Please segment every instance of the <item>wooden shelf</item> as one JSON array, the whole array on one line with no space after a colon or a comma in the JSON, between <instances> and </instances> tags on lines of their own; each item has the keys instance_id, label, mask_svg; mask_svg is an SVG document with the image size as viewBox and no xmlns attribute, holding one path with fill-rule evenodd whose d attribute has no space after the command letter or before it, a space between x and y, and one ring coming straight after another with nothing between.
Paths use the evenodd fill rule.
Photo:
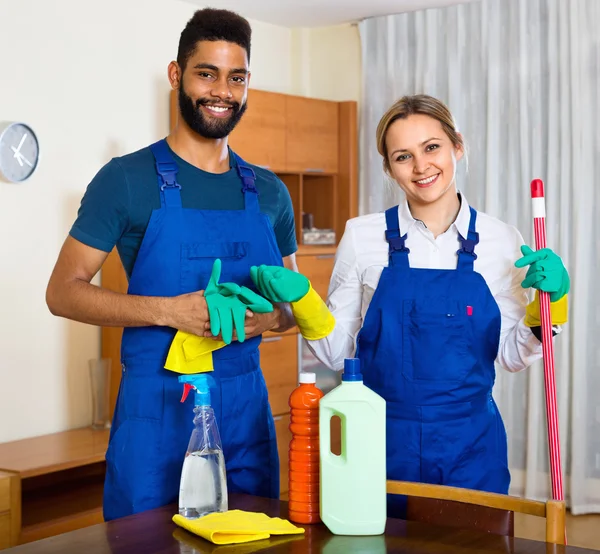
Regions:
<instances>
[{"instance_id":1,"label":"wooden shelf","mask_svg":"<svg viewBox=\"0 0 600 554\"><path fill-rule=\"evenodd\" d=\"M29 540L37 540L41 535L48 536L55 534L52 529L58 526L64 528L68 525L72 530L73 524L81 520L98 519L102 522L102 508L105 466L101 462L92 470L88 468L78 474L72 470L67 470L53 475L58 478L51 482L47 476L29 479L23 482L22 503L22 537L21 542L28 542L24 539L34 536Z\"/></svg>"},{"instance_id":2,"label":"wooden shelf","mask_svg":"<svg viewBox=\"0 0 600 554\"><path fill-rule=\"evenodd\" d=\"M321 229L333 229L335 232L337 217L337 176L315 175L304 175L302 185L302 210L303 212L312 214L314 227ZM339 242L340 237L336 235L336 242ZM302 221L298 221L298 226L302 226Z\"/></svg>"},{"instance_id":3,"label":"wooden shelf","mask_svg":"<svg viewBox=\"0 0 600 554\"><path fill-rule=\"evenodd\" d=\"M103 522L102 508L104 483L106 468L105 458L110 431L83 428L0 444L0 468L14 476L16 481L14 491L10 496L12 504L9 515L14 536L11 541L12 545L26 543L94 524Z\"/></svg>"},{"instance_id":4,"label":"wooden shelf","mask_svg":"<svg viewBox=\"0 0 600 554\"><path fill-rule=\"evenodd\" d=\"M23 544L43 539L104 522L102 510L102 506L94 509L86 511L79 511L68 516L57 518L38 524L22 528L21 537L19 543Z\"/></svg>"},{"instance_id":5,"label":"wooden shelf","mask_svg":"<svg viewBox=\"0 0 600 554\"><path fill-rule=\"evenodd\" d=\"M103 461L108 446L109 430L96 430L89 428L82 428L8 443L0 444L0 470L16 473L23 479L87 465Z\"/></svg>"}]
</instances>

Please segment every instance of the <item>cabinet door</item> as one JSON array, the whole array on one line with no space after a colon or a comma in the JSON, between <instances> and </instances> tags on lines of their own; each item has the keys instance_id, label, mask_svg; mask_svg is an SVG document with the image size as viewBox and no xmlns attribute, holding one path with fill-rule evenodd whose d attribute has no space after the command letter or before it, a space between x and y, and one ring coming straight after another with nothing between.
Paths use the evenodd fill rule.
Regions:
<instances>
[{"instance_id":1,"label":"cabinet door","mask_svg":"<svg viewBox=\"0 0 600 554\"><path fill-rule=\"evenodd\" d=\"M283 414L285 415L275 416L275 426L280 469L280 495L287 495L288 491L289 454L289 446L292 436L289 428L290 418L289 414Z\"/></svg>"},{"instance_id":2,"label":"cabinet door","mask_svg":"<svg viewBox=\"0 0 600 554\"><path fill-rule=\"evenodd\" d=\"M286 108L285 96L281 94L256 90L249 90L248 97L248 108L241 120L229 137L229 144L234 151L249 163L269 168L273 171L280 171L285 170L286 156L285 128Z\"/></svg>"},{"instance_id":3,"label":"cabinet door","mask_svg":"<svg viewBox=\"0 0 600 554\"><path fill-rule=\"evenodd\" d=\"M2 513L0 516L0 549L5 549L11 546L11 540L10 513Z\"/></svg>"},{"instance_id":4,"label":"cabinet door","mask_svg":"<svg viewBox=\"0 0 600 554\"><path fill-rule=\"evenodd\" d=\"M281 336L270 336L264 339L260 346L261 367L267 386L272 413L277 415L289 412L289 398L291 393L297 385L298 377L298 343L297 334Z\"/></svg>"},{"instance_id":5,"label":"cabinet door","mask_svg":"<svg viewBox=\"0 0 600 554\"><path fill-rule=\"evenodd\" d=\"M299 271L309 279L314 290L320 295L323 300L326 300L334 263L334 253L329 254L315 255L302 255L297 257L297 263Z\"/></svg>"},{"instance_id":6,"label":"cabinet door","mask_svg":"<svg viewBox=\"0 0 600 554\"><path fill-rule=\"evenodd\" d=\"M0 471L0 550L16 545L20 531L21 491L20 479L17 474L11 474Z\"/></svg>"},{"instance_id":7,"label":"cabinet door","mask_svg":"<svg viewBox=\"0 0 600 554\"><path fill-rule=\"evenodd\" d=\"M337 102L292 96L287 96L286 101L286 127L287 171L308 172L322 172L337 173L339 168L338 137L339 115L339 107Z\"/></svg>"},{"instance_id":8,"label":"cabinet door","mask_svg":"<svg viewBox=\"0 0 600 554\"><path fill-rule=\"evenodd\" d=\"M11 506L11 480L8 474L0 473L0 512L6 512L10 510Z\"/></svg>"}]
</instances>

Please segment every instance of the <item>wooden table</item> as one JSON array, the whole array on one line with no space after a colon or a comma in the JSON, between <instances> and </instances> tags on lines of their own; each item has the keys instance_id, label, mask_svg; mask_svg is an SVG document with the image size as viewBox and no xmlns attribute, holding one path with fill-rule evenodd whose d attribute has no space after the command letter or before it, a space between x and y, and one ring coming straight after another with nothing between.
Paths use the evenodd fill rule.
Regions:
<instances>
[{"instance_id":1,"label":"wooden table","mask_svg":"<svg viewBox=\"0 0 600 554\"><path fill-rule=\"evenodd\" d=\"M387 525L385 535L373 537L349 537L332 535L323 524L307 526L305 535L291 535L240 545L220 546L214 545L176 526L171 519L176 510L176 505L166 507L78 530L3 551L8 554L212 554L280 553L307 554L321 553L330 554L378 554L388 552L408 554L424 553L473 554L481 552L493 553L540 554L556 553L579 554L599 552L580 548L559 546L521 539L500 537L476 532L429 526L424 524L390 519ZM272 516L287 518L287 502L242 495L230 495L230 508L262 512Z\"/></svg>"}]
</instances>

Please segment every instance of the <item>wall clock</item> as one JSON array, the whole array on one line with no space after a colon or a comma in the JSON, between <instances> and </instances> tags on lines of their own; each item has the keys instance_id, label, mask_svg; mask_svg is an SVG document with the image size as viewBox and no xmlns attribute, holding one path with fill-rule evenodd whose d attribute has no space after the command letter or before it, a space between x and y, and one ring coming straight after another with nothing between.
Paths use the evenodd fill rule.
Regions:
<instances>
[{"instance_id":1,"label":"wall clock","mask_svg":"<svg viewBox=\"0 0 600 554\"><path fill-rule=\"evenodd\" d=\"M34 172L38 164L39 158L39 145L37 137L33 131L28 125L18 122L11 122L7 123L0 123L0 175L6 180L10 182L16 183L24 181L30 177Z\"/></svg>"}]
</instances>

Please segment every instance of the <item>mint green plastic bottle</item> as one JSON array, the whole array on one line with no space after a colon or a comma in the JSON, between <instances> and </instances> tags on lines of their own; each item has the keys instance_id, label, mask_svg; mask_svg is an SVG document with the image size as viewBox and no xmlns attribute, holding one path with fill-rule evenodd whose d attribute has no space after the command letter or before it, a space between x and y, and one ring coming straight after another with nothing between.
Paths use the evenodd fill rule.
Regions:
<instances>
[{"instance_id":1,"label":"mint green plastic bottle","mask_svg":"<svg viewBox=\"0 0 600 554\"><path fill-rule=\"evenodd\" d=\"M383 398L364 385L358 359L346 359L341 384L323 397L320 402L320 514L323 522L334 535L378 535L384 533L386 521L386 404ZM330 421L333 416L339 416L341 421L341 453L338 457L331 452Z\"/></svg>"}]
</instances>

